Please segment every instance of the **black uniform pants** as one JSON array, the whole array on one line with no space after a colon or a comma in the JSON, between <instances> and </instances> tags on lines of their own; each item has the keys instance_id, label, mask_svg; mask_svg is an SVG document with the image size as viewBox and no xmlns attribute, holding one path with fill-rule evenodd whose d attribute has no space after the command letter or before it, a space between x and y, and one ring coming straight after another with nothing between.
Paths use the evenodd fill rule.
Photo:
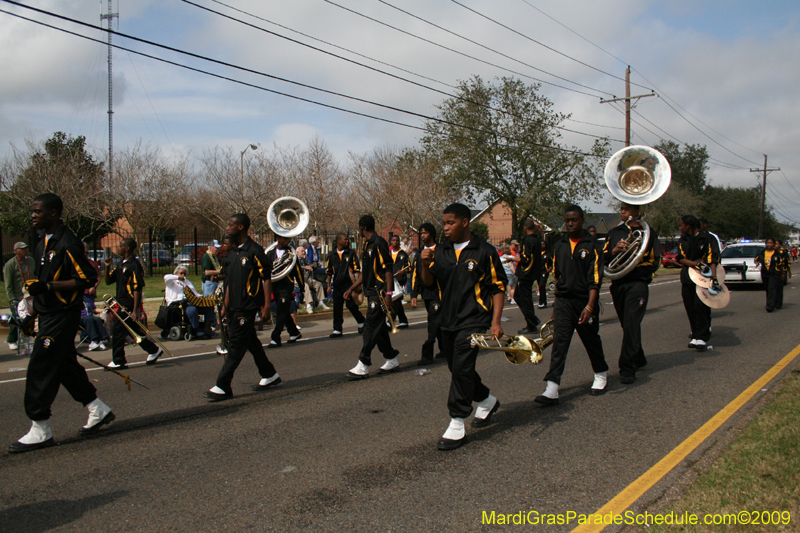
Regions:
<instances>
[{"instance_id":1,"label":"black uniform pants","mask_svg":"<svg viewBox=\"0 0 800 533\"><path fill-rule=\"evenodd\" d=\"M345 291L335 287L333 289L333 329L337 331L342 331L344 317L343 308L346 306L348 310L359 325L364 323L365 318L352 298L345 300L343 296Z\"/></svg>"},{"instance_id":2,"label":"black uniform pants","mask_svg":"<svg viewBox=\"0 0 800 533\"><path fill-rule=\"evenodd\" d=\"M609 370L605 360L602 343L599 333L599 327L598 308L594 310L590 321L581 325L577 324L581 314L588 303L588 299L573 299L562 297L556 299L554 303L554 337L550 368L543 380L552 381L560 385L561 377L563 373L567 356L573 335L576 330L587 352L594 372L599 373Z\"/></svg>"},{"instance_id":3,"label":"black uniform pants","mask_svg":"<svg viewBox=\"0 0 800 533\"><path fill-rule=\"evenodd\" d=\"M386 360L395 358L399 353L392 347L389 330L386 324L387 317L385 312L379 302L379 296L370 296L368 299L368 308L364 323L362 338L363 342L362 349L359 356L359 360L367 366L371 366L371 352L376 345Z\"/></svg>"},{"instance_id":4,"label":"black uniform pants","mask_svg":"<svg viewBox=\"0 0 800 533\"><path fill-rule=\"evenodd\" d=\"M623 283L612 283L610 289L615 309L623 331L623 338L620 351L619 364L620 374L634 375L637 368L645 366L647 362L642 348L641 323L646 311L649 294L649 288L647 284L641 281L631 281Z\"/></svg>"},{"instance_id":5,"label":"black uniform pants","mask_svg":"<svg viewBox=\"0 0 800 533\"><path fill-rule=\"evenodd\" d=\"M270 378L277 372L267 357L264 349L255 329L255 318L257 311L251 311L233 311L228 316L228 353L215 385L227 393L232 394L232 381L234 373L247 351L251 353L261 378Z\"/></svg>"},{"instance_id":6,"label":"black uniform pants","mask_svg":"<svg viewBox=\"0 0 800 533\"><path fill-rule=\"evenodd\" d=\"M294 321L291 316L291 296L275 295L274 299L276 307L275 326L270 338L278 344L281 344L281 334L285 328L291 336L296 336L300 334Z\"/></svg>"},{"instance_id":7,"label":"black uniform pants","mask_svg":"<svg viewBox=\"0 0 800 533\"><path fill-rule=\"evenodd\" d=\"M697 296L696 289L697 285L691 283L689 284L682 284L682 297L692 331L692 339L702 340L706 342L710 340L711 333L710 329L711 323L711 309L703 303L701 299Z\"/></svg>"},{"instance_id":8,"label":"black uniform pants","mask_svg":"<svg viewBox=\"0 0 800 533\"><path fill-rule=\"evenodd\" d=\"M392 308L395 321L396 325L402 323L408 324L408 320L404 311L403 300L403 296L393 300L392 303Z\"/></svg>"},{"instance_id":9,"label":"black uniform pants","mask_svg":"<svg viewBox=\"0 0 800 533\"><path fill-rule=\"evenodd\" d=\"M515 293L515 299L525 319L527 328L534 329L540 324L541 320L536 316L533 297L533 289L534 279L519 279L517 289Z\"/></svg>"},{"instance_id":10,"label":"black uniform pants","mask_svg":"<svg viewBox=\"0 0 800 533\"><path fill-rule=\"evenodd\" d=\"M427 330L428 336L421 349L421 355L423 359L434 359L434 345L438 339L439 352L444 352L443 347L442 332L440 327L441 315L441 302L438 300L424 300L427 313Z\"/></svg>"},{"instance_id":11,"label":"black uniform pants","mask_svg":"<svg viewBox=\"0 0 800 533\"><path fill-rule=\"evenodd\" d=\"M125 344L126 338L130 335L129 331L125 328L125 324L143 338L142 342L138 344L143 350L149 354L153 354L158 351L158 347L146 337L149 332L143 328L138 326L133 322L132 315L123 324L121 318L125 318L129 314L124 311L119 312L120 318L115 317L113 322L112 337L112 359L115 364L120 365L127 364L125 353Z\"/></svg>"},{"instance_id":12,"label":"black uniform pants","mask_svg":"<svg viewBox=\"0 0 800 533\"><path fill-rule=\"evenodd\" d=\"M783 281L779 275L767 275L762 277L765 281L764 285L766 290L766 310L771 311L777 308L780 309L782 305Z\"/></svg>"},{"instance_id":13,"label":"black uniform pants","mask_svg":"<svg viewBox=\"0 0 800 533\"><path fill-rule=\"evenodd\" d=\"M473 344L469 338L471 334L486 332L483 328L474 328L456 331L442 331L444 350L449 370L451 371L451 383L448 400L448 408L451 418L466 418L472 413L472 403L485 400L490 394L489 388L485 386L476 370L476 362L479 350L478 346Z\"/></svg>"},{"instance_id":14,"label":"black uniform pants","mask_svg":"<svg viewBox=\"0 0 800 533\"><path fill-rule=\"evenodd\" d=\"M547 303L547 297L546 293L547 283L549 276L549 272L545 269L540 276L538 280L539 298L539 305L545 306Z\"/></svg>"},{"instance_id":15,"label":"black uniform pants","mask_svg":"<svg viewBox=\"0 0 800 533\"><path fill-rule=\"evenodd\" d=\"M51 416L51 406L62 384L72 397L85 406L96 399L96 390L89 380L84 367L78 363L75 339L80 319L80 309L57 313L39 315L39 330L28 365L24 399L25 411L29 419L36 421L48 420Z\"/></svg>"}]
</instances>

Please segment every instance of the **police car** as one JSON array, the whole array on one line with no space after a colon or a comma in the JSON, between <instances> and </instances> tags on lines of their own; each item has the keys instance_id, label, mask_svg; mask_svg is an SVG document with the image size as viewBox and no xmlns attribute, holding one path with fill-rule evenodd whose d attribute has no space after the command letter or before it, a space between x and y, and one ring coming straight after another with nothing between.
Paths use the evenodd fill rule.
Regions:
<instances>
[{"instance_id":1,"label":"police car","mask_svg":"<svg viewBox=\"0 0 800 533\"><path fill-rule=\"evenodd\" d=\"M762 284L760 266L756 266L754 260L757 255L766 248L763 242L744 240L739 242L730 244L721 252L720 263L724 268L726 273L724 281L726 285L749 284Z\"/></svg>"}]
</instances>

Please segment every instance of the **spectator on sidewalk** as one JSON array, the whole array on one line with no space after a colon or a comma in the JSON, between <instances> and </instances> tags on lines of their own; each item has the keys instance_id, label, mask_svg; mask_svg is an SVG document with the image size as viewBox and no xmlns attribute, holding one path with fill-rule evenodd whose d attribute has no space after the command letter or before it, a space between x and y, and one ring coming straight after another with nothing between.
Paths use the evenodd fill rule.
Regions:
<instances>
[{"instance_id":1,"label":"spectator on sidewalk","mask_svg":"<svg viewBox=\"0 0 800 533\"><path fill-rule=\"evenodd\" d=\"M81 311L80 325L83 330L80 335L81 339L88 337L89 343L88 350L90 351L107 349L105 342L109 340L110 336L105 327L103 319L97 315L101 313L96 307L94 298L89 295L83 294L84 307Z\"/></svg>"},{"instance_id":2,"label":"spectator on sidewalk","mask_svg":"<svg viewBox=\"0 0 800 533\"><path fill-rule=\"evenodd\" d=\"M17 242L14 246L14 250L15 256L5 263L4 268L4 277L6 290L9 301L11 313L15 318L19 318L17 308L24 297L23 292L24 283L29 279L35 277L35 263L33 258L27 256L28 246L25 242ZM9 349L16 351L18 348L19 332L19 328L11 326L7 340Z\"/></svg>"},{"instance_id":3,"label":"spectator on sidewalk","mask_svg":"<svg viewBox=\"0 0 800 533\"><path fill-rule=\"evenodd\" d=\"M209 244L206 252L201 259L201 266L203 273L201 277L203 296L210 296L214 294L219 284L218 280L221 272L221 266L217 257L217 253L220 246L218 241L214 238Z\"/></svg>"},{"instance_id":4,"label":"spectator on sidewalk","mask_svg":"<svg viewBox=\"0 0 800 533\"><path fill-rule=\"evenodd\" d=\"M313 277L314 266L309 263L306 252L303 246L299 246L296 250L297 260L302 271L305 284L304 299L307 311L309 314L313 313L313 308L318 306L326 310L330 308L324 303L325 295L323 284Z\"/></svg>"}]
</instances>

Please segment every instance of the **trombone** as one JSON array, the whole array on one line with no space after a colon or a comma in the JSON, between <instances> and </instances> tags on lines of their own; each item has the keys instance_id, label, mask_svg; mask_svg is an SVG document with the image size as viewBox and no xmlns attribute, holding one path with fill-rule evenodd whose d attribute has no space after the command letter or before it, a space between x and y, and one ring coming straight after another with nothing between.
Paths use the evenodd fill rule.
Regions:
<instances>
[{"instance_id":1,"label":"trombone","mask_svg":"<svg viewBox=\"0 0 800 533\"><path fill-rule=\"evenodd\" d=\"M387 306L385 302L386 290L380 290L378 294L380 306L386 315L390 326L391 333L394 334L399 331L394 321L391 311Z\"/></svg>"},{"instance_id":2,"label":"trombone","mask_svg":"<svg viewBox=\"0 0 800 533\"><path fill-rule=\"evenodd\" d=\"M503 351L509 363L520 365L528 361L533 364L538 364L542 362L544 349L554 341L553 319L541 325L539 338L531 339L521 335L515 336L504 335L499 338L489 335L477 333L470 335L470 340L483 349L499 351ZM493 346L488 343L492 340L497 341L497 346Z\"/></svg>"},{"instance_id":3,"label":"trombone","mask_svg":"<svg viewBox=\"0 0 800 533\"><path fill-rule=\"evenodd\" d=\"M147 328L139 321L123 306L117 301L115 297L108 295L104 295L102 299L105 303L108 310L113 314L115 318L121 322L137 345L141 343L147 335ZM174 357L171 351L161 342L154 336L151 335L152 338L159 347L170 357ZM143 336L135 331L128 322L129 320L142 331L146 334ZM124 318L121 316L121 312L125 314ZM119 308L119 311L115 309L115 306Z\"/></svg>"}]
</instances>

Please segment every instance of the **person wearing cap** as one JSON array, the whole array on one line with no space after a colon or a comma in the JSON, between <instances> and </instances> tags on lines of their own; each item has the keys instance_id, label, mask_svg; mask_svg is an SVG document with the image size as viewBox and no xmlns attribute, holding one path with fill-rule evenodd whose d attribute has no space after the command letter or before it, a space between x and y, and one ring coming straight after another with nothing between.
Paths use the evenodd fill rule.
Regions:
<instances>
[{"instance_id":1,"label":"person wearing cap","mask_svg":"<svg viewBox=\"0 0 800 533\"><path fill-rule=\"evenodd\" d=\"M7 294L10 304L11 314L18 319L17 308L24 297L23 292L23 287L26 281L34 276L35 268L35 263L33 259L27 255L28 249L28 245L23 242L17 242L14 246L14 251L15 255L4 265L4 277ZM9 349L16 351L18 349L19 329L15 326L11 326L7 340Z\"/></svg>"},{"instance_id":2,"label":"person wearing cap","mask_svg":"<svg viewBox=\"0 0 800 533\"><path fill-rule=\"evenodd\" d=\"M201 259L201 266L203 273L201 277L203 293L204 297L213 295L218 286L221 272L221 267L216 255L220 246L218 241L215 239L208 243L206 252Z\"/></svg>"}]
</instances>

